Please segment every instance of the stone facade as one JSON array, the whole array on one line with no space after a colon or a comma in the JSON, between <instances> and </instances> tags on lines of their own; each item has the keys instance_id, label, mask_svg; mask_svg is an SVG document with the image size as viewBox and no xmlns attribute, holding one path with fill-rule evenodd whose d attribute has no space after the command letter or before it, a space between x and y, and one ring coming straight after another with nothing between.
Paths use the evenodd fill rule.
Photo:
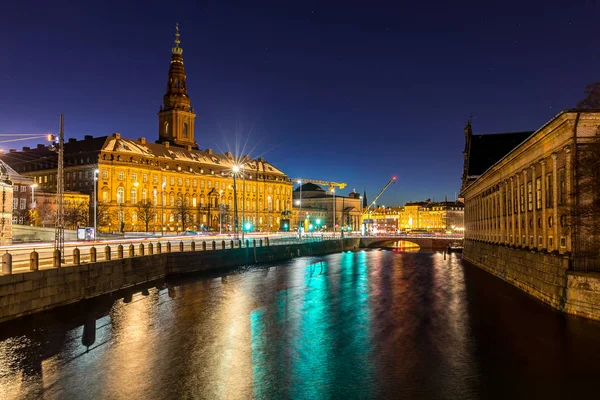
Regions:
<instances>
[{"instance_id":1,"label":"stone facade","mask_svg":"<svg viewBox=\"0 0 600 400\"><path fill-rule=\"evenodd\" d=\"M12 215L13 209L12 210L13 202L13 186L10 181L0 180L0 246L8 245L12 245L12 223L13 219Z\"/></svg>"}]
</instances>

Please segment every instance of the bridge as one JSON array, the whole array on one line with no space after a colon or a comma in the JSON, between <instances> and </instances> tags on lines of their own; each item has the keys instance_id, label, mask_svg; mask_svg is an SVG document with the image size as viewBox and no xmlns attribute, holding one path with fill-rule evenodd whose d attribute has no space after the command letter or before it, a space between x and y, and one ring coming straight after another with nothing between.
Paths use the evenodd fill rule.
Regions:
<instances>
[{"instance_id":1,"label":"bridge","mask_svg":"<svg viewBox=\"0 0 600 400\"><path fill-rule=\"evenodd\" d=\"M415 235L399 234L397 235L389 235L363 236L361 239L361 247L369 248L382 247L396 247L394 243L401 241L417 245L424 250L446 250L451 245L458 242L462 247L463 240L463 236L433 235Z\"/></svg>"}]
</instances>

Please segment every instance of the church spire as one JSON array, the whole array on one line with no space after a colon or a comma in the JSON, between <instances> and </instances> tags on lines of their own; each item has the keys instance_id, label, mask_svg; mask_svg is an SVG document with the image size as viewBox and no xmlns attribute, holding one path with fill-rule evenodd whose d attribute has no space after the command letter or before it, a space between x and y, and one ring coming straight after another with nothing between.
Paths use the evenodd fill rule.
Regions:
<instances>
[{"instance_id":1,"label":"church spire","mask_svg":"<svg viewBox=\"0 0 600 400\"><path fill-rule=\"evenodd\" d=\"M168 141L176 145L197 147L194 138L194 120L195 116L188 93L187 88L186 76L182 54L183 50L180 46L180 38L179 25L176 23L174 46L172 50L166 93L163 97L163 103L158 114L159 116L159 142Z\"/></svg>"}]
</instances>

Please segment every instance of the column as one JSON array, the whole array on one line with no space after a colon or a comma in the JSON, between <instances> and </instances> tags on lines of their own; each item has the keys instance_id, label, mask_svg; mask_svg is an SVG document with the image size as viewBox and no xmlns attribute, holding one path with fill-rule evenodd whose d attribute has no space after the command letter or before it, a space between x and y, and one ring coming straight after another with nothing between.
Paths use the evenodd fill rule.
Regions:
<instances>
[{"instance_id":1,"label":"column","mask_svg":"<svg viewBox=\"0 0 600 400\"><path fill-rule=\"evenodd\" d=\"M511 214L511 223L512 227L511 231L512 239L511 244L515 244L515 233L516 229L515 222L515 216L514 207L515 203L514 192L514 179L512 176L510 179L510 184L511 192L510 190L511 201L511 205L512 209L510 210Z\"/></svg>"},{"instance_id":2,"label":"column","mask_svg":"<svg viewBox=\"0 0 600 400\"><path fill-rule=\"evenodd\" d=\"M532 227L533 233L533 247L537 249L538 248L537 227L537 191L536 182L535 165L530 166L532 175L531 179L532 191L532 219L533 225L532 223L533 229Z\"/></svg>"},{"instance_id":3,"label":"column","mask_svg":"<svg viewBox=\"0 0 600 400\"><path fill-rule=\"evenodd\" d=\"M542 248L548 249L548 239L546 211L546 177L546 162L547 161L543 160L540 162L541 166L541 173L542 207L542 217L541 215L542 221Z\"/></svg>"},{"instance_id":4,"label":"column","mask_svg":"<svg viewBox=\"0 0 600 400\"><path fill-rule=\"evenodd\" d=\"M572 155L570 146L565 146L566 158L565 174L566 188L566 198L567 210L570 210L573 205L574 201L574 195L573 190L574 182L572 182ZM568 230L568 234L566 238L566 251L571 252L573 247L574 235L573 229L569 228Z\"/></svg>"},{"instance_id":5,"label":"column","mask_svg":"<svg viewBox=\"0 0 600 400\"><path fill-rule=\"evenodd\" d=\"M552 164L553 172L552 170L553 190L553 250L560 248L560 239L558 233L558 227L559 223L558 216L558 197L557 178L558 174L557 167L557 154L553 152L552 157Z\"/></svg>"},{"instance_id":6,"label":"column","mask_svg":"<svg viewBox=\"0 0 600 400\"><path fill-rule=\"evenodd\" d=\"M522 240L522 233L523 227L521 221L522 223L521 198L521 186L520 181L521 183L520 175L521 174L517 173L517 210L518 232L518 237L515 241L522 246L523 245Z\"/></svg>"}]
</instances>

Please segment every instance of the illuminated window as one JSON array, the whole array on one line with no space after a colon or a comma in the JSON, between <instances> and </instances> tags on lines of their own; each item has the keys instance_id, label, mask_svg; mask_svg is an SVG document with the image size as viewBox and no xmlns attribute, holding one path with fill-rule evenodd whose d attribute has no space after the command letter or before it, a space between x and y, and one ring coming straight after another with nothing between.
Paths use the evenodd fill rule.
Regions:
<instances>
[{"instance_id":1,"label":"illuminated window","mask_svg":"<svg viewBox=\"0 0 600 400\"><path fill-rule=\"evenodd\" d=\"M131 176L132 181L137 181L137 173L132 173Z\"/></svg>"},{"instance_id":2,"label":"illuminated window","mask_svg":"<svg viewBox=\"0 0 600 400\"><path fill-rule=\"evenodd\" d=\"M186 138L188 137L188 125L189 124L185 123L183 125L183 137Z\"/></svg>"},{"instance_id":3,"label":"illuminated window","mask_svg":"<svg viewBox=\"0 0 600 400\"><path fill-rule=\"evenodd\" d=\"M117 203L122 204L124 200L124 189L123 187L119 187L117 190Z\"/></svg>"},{"instance_id":4,"label":"illuminated window","mask_svg":"<svg viewBox=\"0 0 600 400\"><path fill-rule=\"evenodd\" d=\"M132 188L130 192L131 197L130 198L132 204L136 204L137 202L137 190L134 188Z\"/></svg>"},{"instance_id":5,"label":"illuminated window","mask_svg":"<svg viewBox=\"0 0 600 400\"><path fill-rule=\"evenodd\" d=\"M125 172L122 171L118 172L118 180L124 180L124 173Z\"/></svg>"},{"instance_id":6,"label":"illuminated window","mask_svg":"<svg viewBox=\"0 0 600 400\"><path fill-rule=\"evenodd\" d=\"M103 170L102 173L102 178L104 179L108 179L108 172L107 170Z\"/></svg>"},{"instance_id":7,"label":"illuminated window","mask_svg":"<svg viewBox=\"0 0 600 400\"><path fill-rule=\"evenodd\" d=\"M143 182L147 182L148 180L148 175L144 173L143 176Z\"/></svg>"},{"instance_id":8,"label":"illuminated window","mask_svg":"<svg viewBox=\"0 0 600 400\"><path fill-rule=\"evenodd\" d=\"M540 210L542 207L542 187L541 177L536 179L536 209Z\"/></svg>"},{"instance_id":9,"label":"illuminated window","mask_svg":"<svg viewBox=\"0 0 600 400\"><path fill-rule=\"evenodd\" d=\"M164 122L164 134L165 136L169 136L169 124L168 122Z\"/></svg>"},{"instance_id":10,"label":"illuminated window","mask_svg":"<svg viewBox=\"0 0 600 400\"><path fill-rule=\"evenodd\" d=\"M527 182L527 206L528 211L532 211L533 209L533 187L532 182Z\"/></svg>"}]
</instances>

